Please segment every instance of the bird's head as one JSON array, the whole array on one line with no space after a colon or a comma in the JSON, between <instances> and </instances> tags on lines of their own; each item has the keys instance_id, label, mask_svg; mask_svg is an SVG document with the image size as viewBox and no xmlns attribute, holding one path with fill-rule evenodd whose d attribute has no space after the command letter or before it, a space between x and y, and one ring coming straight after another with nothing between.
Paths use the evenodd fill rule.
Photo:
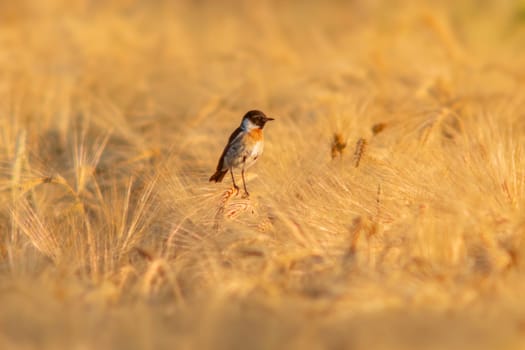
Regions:
<instances>
[{"instance_id":1,"label":"bird's head","mask_svg":"<svg viewBox=\"0 0 525 350\"><path fill-rule=\"evenodd\" d=\"M244 115L241 126L244 130L248 131L253 129L256 128L263 129L266 122L274 120L274 118L270 118L268 117L262 112L258 110L251 110Z\"/></svg>"}]
</instances>

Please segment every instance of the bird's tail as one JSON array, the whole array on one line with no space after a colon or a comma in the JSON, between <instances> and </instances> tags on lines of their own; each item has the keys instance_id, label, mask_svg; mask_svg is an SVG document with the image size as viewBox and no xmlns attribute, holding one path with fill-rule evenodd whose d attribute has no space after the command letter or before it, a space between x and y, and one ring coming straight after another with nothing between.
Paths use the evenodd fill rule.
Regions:
<instances>
[{"instance_id":1,"label":"bird's tail","mask_svg":"<svg viewBox=\"0 0 525 350\"><path fill-rule=\"evenodd\" d=\"M213 181L217 182L221 182L223 179L228 170L218 170L210 177L209 181L211 182Z\"/></svg>"}]
</instances>

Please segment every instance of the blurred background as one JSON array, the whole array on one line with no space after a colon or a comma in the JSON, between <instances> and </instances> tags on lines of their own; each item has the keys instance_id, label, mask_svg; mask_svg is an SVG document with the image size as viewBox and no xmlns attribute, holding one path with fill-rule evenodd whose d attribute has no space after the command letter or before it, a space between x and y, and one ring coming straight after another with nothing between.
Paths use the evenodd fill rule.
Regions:
<instances>
[{"instance_id":1,"label":"blurred background","mask_svg":"<svg viewBox=\"0 0 525 350\"><path fill-rule=\"evenodd\" d=\"M395 349L521 349L525 344L524 271L525 199L525 1L381 1L377 0L237 1L28 0L0 2L0 349L235 349L255 348L268 349ZM228 137L249 109L260 109L277 120L265 128L265 154L249 174L250 201L231 196L229 180L217 185L207 183Z\"/></svg>"}]
</instances>

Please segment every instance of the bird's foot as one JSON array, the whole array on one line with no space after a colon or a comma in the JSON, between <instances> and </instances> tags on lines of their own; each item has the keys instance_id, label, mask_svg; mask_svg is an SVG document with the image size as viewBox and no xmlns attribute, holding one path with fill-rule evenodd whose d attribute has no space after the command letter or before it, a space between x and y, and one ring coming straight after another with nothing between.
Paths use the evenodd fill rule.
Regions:
<instances>
[{"instance_id":1,"label":"bird's foot","mask_svg":"<svg viewBox=\"0 0 525 350\"><path fill-rule=\"evenodd\" d=\"M250 195L246 190L242 197L243 199L247 199L251 196Z\"/></svg>"},{"instance_id":2,"label":"bird's foot","mask_svg":"<svg viewBox=\"0 0 525 350\"><path fill-rule=\"evenodd\" d=\"M235 192L236 197L239 193L240 191L240 188L238 186L234 185L233 188L233 189Z\"/></svg>"}]
</instances>

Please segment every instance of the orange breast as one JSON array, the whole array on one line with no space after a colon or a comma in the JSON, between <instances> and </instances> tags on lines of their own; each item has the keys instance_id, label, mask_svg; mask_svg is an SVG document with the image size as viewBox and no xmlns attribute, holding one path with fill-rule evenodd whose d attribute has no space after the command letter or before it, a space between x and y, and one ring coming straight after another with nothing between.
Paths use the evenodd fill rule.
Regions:
<instances>
[{"instance_id":1,"label":"orange breast","mask_svg":"<svg viewBox=\"0 0 525 350\"><path fill-rule=\"evenodd\" d=\"M264 140L263 139L263 134L262 129L256 128L248 132L248 138L251 139L252 142L256 142Z\"/></svg>"}]
</instances>

